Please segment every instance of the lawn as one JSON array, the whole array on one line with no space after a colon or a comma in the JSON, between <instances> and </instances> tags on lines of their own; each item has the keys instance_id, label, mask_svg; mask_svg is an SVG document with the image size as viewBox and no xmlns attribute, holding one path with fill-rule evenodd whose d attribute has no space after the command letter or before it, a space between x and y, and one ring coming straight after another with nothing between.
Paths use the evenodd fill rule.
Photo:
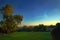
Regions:
<instances>
[{"instance_id":1,"label":"lawn","mask_svg":"<svg viewBox=\"0 0 60 40\"><path fill-rule=\"evenodd\" d=\"M52 40L52 38L50 32L16 32L14 33L10 34L12 35L4 36L0 37L0 40Z\"/></svg>"}]
</instances>

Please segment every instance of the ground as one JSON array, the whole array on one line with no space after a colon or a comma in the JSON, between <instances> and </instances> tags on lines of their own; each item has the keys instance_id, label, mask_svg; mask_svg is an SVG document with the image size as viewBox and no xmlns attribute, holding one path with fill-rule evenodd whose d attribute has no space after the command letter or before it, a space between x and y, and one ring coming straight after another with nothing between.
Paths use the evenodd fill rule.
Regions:
<instances>
[{"instance_id":1,"label":"ground","mask_svg":"<svg viewBox=\"0 0 60 40\"><path fill-rule=\"evenodd\" d=\"M7 36L4 36L0 37L0 40L52 40L52 38L50 32L16 32L14 33L13 33Z\"/></svg>"}]
</instances>

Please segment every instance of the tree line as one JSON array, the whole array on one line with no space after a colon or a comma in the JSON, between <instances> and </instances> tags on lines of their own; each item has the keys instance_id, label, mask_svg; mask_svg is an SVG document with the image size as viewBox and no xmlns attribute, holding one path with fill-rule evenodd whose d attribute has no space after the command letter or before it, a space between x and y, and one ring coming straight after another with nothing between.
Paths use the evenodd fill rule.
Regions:
<instances>
[{"instance_id":1,"label":"tree line","mask_svg":"<svg viewBox=\"0 0 60 40\"><path fill-rule=\"evenodd\" d=\"M19 32L50 32L55 28L57 27L55 26L58 25L58 23L56 23L56 25L50 25L48 26L46 25L40 24L36 26L26 26L26 25L22 27L18 27L17 30ZM60 25L60 22L59 24Z\"/></svg>"}]
</instances>

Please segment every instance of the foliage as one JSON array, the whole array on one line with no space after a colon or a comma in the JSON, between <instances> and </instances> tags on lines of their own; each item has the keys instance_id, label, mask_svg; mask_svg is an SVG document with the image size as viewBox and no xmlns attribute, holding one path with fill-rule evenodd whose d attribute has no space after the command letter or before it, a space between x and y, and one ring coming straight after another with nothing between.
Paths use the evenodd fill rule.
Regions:
<instances>
[{"instance_id":1,"label":"foliage","mask_svg":"<svg viewBox=\"0 0 60 40\"><path fill-rule=\"evenodd\" d=\"M13 15L13 11L15 11L13 9L15 8L11 7L13 6L9 4L3 7L2 8L1 10L0 8L1 12L2 16L3 14L3 19L0 23L1 23L1 28L3 33L10 33L16 30L17 28L18 21L20 23L21 23L23 16L19 15Z\"/></svg>"},{"instance_id":2,"label":"foliage","mask_svg":"<svg viewBox=\"0 0 60 40\"><path fill-rule=\"evenodd\" d=\"M29 32L51 32L55 27L56 29L57 25L51 25L47 26L42 24L40 24L36 26L28 26L24 25L23 27L18 27L17 30L19 32L24 32L22 31ZM60 26L59 25L59 27L60 27Z\"/></svg>"}]
</instances>

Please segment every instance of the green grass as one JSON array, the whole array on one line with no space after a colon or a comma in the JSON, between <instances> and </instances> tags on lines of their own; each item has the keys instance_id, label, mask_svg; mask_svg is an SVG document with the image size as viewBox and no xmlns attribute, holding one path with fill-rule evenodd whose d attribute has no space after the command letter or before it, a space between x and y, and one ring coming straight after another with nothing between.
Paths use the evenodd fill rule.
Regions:
<instances>
[{"instance_id":1,"label":"green grass","mask_svg":"<svg viewBox=\"0 0 60 40\"><path fill-rule=\"evenodd\" d=\"M4 36L0 37L0 40L52 40L50 32L14 32L16 33L12 33L12 34L8 36Z\"/></svg>"}]
</instances>

